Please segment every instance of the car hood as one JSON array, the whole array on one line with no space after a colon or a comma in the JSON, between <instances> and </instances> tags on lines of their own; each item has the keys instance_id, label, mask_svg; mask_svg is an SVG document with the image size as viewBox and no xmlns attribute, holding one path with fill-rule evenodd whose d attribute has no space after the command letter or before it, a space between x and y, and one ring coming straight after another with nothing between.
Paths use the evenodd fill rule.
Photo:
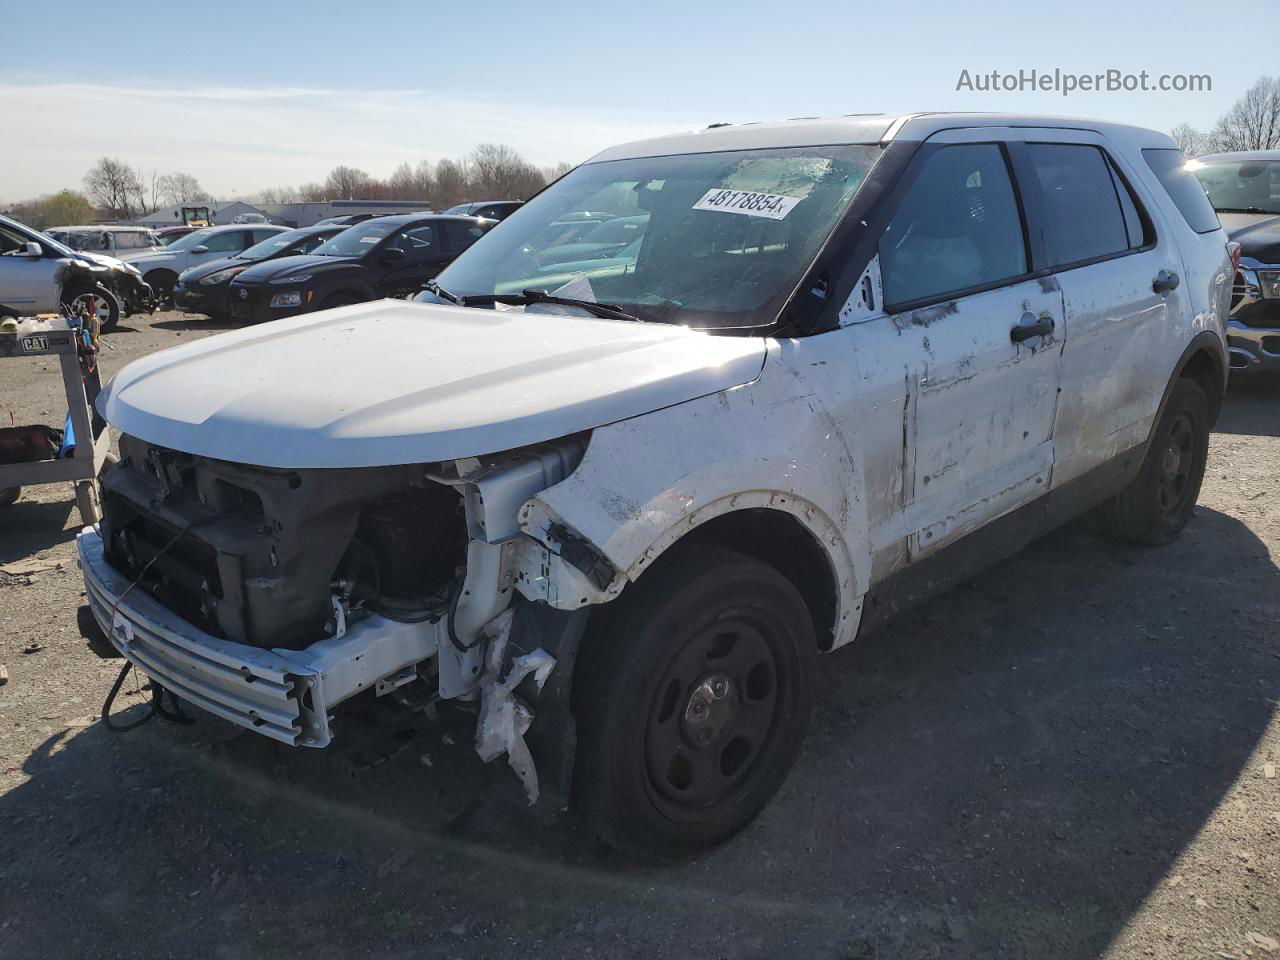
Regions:
<instances>
[{"instance_id":1,"label":"car hood","mask_svg":"<svg viewBox=\"0 0 1280 960\"><path fill-rule=\"evenodd\" d=\"M180 275L180 280L185 283L191 283L221 270L233 267L247 268L252 265L251 261L240 260L234 257L227 257L201 263L187 269Z\"/></svg>"},{"instance_id":2,"label":"car hood","mask_svg":"<svg viewBox=\"0 0 1280 960\"><path fill-rule=\"evenodd\" d=\"M153 252L140 256L127 258L127 261L144 273L155 268L164 268L180 272L186 267L186 251L174 251L172 252Z\"/></svg>"},{"instance_id":3,"label":"car hood","mask_svg":"<svg viewBox=\"0 0 1280 960\"><path fill-rule=\"evenodd\" d=\"M314 274L321 271L326 272L342 269L348 269L359 261L354 258L319 256L304 254L282 257L258 263L238 275L237 280L250 283L264 283L295 274Z\"/></svg>"},{"instance_id":4,"label":"car hood","mask_svg":"<svg viewBox=\"0 0 1280 960\"><path fill-rule=\"evenodd\" d=\"M277 468L338 468L429 462L494 453L582 431L730 388L756 379L765 363L766 341L757 337L715 336L674 326L511 310L503 311L385 300L285 319L166 350L134 362L119 372L98 398L98 410L118 429L164 447L225 460Z\"/></svg>"},{"instance_id":5,"label":"car hood","mask_svg":"<svg viewBox=\"0 0 1280 960\"><path fill-rule=\"evenodd\" d=\"M1219 219L1230 240L1240 243L1242 256L1269 264L1280 264L1280 215L1265 214L1219 213Z\"/></svg>"}]
</instances>

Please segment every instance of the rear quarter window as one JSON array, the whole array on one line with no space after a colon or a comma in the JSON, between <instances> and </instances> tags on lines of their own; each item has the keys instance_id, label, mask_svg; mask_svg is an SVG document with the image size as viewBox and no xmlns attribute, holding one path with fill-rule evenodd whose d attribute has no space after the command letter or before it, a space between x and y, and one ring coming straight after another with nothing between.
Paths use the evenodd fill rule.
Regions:
<instances>
[{"instance_id":1,"label":"rear quarter window","mask_svg":"<svg viewBox=\"0 0 1280 960\"><path fill-rule=\"evenodd\" d=\"M1179 150L1171 148L1148 148L1142 150L1143 157L1191 229L1198 233L1208 233L1220 229L1220 223L1211 203L1200 182L1186 167L1184 158Z\"/></svg>"}]
</instances>

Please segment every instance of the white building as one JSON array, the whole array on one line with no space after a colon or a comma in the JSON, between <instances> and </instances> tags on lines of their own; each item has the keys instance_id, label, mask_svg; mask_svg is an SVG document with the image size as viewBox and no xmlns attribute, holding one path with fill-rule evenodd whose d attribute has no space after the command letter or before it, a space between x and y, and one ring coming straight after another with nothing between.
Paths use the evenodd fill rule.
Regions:
<instances>
[{"instance_id":1,"label":"white building","mask_svg":"<svg viewBox=\"0 0 1280 960\"><path fill-rule=\"evenodd\" d=\"M138 218L134 222L155 228L167 226L182 226L184 222L182 208L207 207L210 215L210 223L214 225L230 224L241 214L257 214L272 219L266 212L257 207L239 200L232 201L195 201L184 204L162 208L144 217Z\"/></svg>"}]
</instances>

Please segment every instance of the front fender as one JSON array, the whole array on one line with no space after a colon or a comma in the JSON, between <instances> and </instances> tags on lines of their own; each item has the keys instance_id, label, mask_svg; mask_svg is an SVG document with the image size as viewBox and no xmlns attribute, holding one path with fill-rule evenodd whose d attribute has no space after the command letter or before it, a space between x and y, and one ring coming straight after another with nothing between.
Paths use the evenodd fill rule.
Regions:
<instances>
[{"instance_id":1,"label":"front fender","mask_svg":"<svg viewBox=\"0 0 1280 960\"><path fill-rule=\"evenodd\" d=\"M813 394L806 393L788 373L776 369L752 383L594 430L582 463L566 480L536 495L520 510L521 529L544 546L544 581L568 580L563 588L539 597L564 610L611 600L689 532L709 520L735 511L767 509L792 515L825 550L837 587L836 646L853 637L870 570L869 542L862 477L842 433ZM613 575L602 585L599 564L565 563L562 546L567 532L578 559L586 547L597 552Z\"/></svg>"}]
</instances>

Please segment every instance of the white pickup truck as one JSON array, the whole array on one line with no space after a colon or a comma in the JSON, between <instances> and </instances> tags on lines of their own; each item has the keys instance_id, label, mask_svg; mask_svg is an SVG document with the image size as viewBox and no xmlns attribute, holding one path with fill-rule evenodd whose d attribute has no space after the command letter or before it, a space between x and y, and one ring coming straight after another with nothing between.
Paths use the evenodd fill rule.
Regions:
<instances>
[{"instance_id":1,"label":"white pickup truck","mask_svg":"<svg viewBox=\"0 0 1280 960\"><path fill-rule=\"evenodd\" d=\"M1131 127L1024 116L928 114L726 126L607 149L523 205L447 268L415 302L385 300L298 317L185 345L130 364L105 389L98 408L122 432L120 465L103 479L103 521L77 541L91 610L118 652L180 699L283 743L320 747L341 736L344 700L422 683L442 699L480 699L477 747L486 760L505 753L530 796L573 797L603 839L636 858L682 858L725 840L752 820L784 780L810 718L816 657L853 641L897 610L1016 550L1055 525L1093 508L1116 536L1156 545L1175 538L1193 511L1226 378L1225 324L1234 265L1222 230L1193 231L1184 208L1204 192L1168 189L1170 138ZM625 230L573 233L583 215L626 218Z\"/></svg>"}]
</instances>

